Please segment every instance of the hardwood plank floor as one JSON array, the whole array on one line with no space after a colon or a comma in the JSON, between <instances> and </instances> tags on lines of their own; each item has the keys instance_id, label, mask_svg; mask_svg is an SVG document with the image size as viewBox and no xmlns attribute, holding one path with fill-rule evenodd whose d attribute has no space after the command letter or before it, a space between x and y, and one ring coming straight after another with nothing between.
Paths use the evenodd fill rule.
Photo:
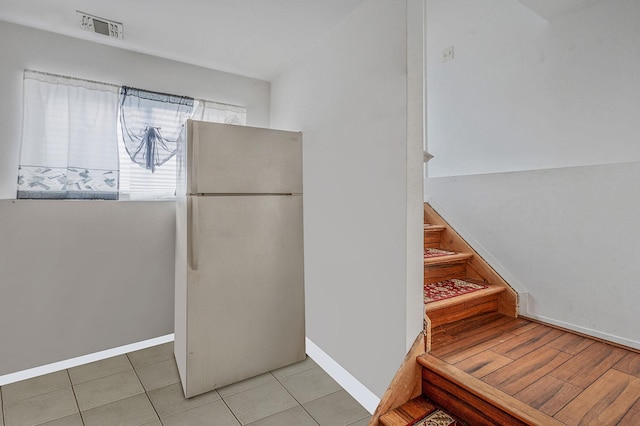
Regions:
<instances>
[{"instance_id":1,"label":"hardwood plank floor","mask_svg":"<svg viewBox=\"0 0 640 426\"><path fill-rule=\"evenodd\" d=\"M640 393L640 379L615 370L609 370L581 393L559 412L555 416L555 418L570 426L595 423L600 420L605 419L611 424L616 424L622 419L637 400Z\"/></svg>"},{"instance_id":2,"label":"hardwood plank floor","mask_svg":"<svg viewBox=\"0 0 640 426\"><path fill-rule=\"evenodd\" d=\"M636 353L628 353L625 357L615 364L613 368L619 371L632 375L636 377L640 377L640 354Z\"/></svg>"},{"instance_id":3,"label":"hardwood plank floor","mask_svg":"<svg viewBox=\"0 0 640 426\"><path fill-rule=\"evenodd\" d=\"M517 399L550 416L554 416L558 411L583 391L583 389L562 381L551 376L544 376L528 387L524 389L515 395Z\"/></svg>"},{"instance_id":4,"label":"hardwood plank floor","mask_svg":"<svg viewBox=\"0 0 640 426\"><path fill-rule=\"evenodd\" d=\"M454 364L458 368L478 378L481 378L495 371L512 362L512 360L508 358L488 350L487 351L483 351Z\"/></svg>"},{"instance_id":5,"label":"hardwood plank floor","mask_svg":"<svg viewBox=\"0 0 640 426\"><path fill-rule=\"evenodd\" d=\"M483 378L483 381L497 388L510 395L514 395L566 362L571 356L551 348L541 347L514 361L509 365L494 372Z\"/></svg>"},{"instance_id":6,"label":"hardwood plank floor","mask_svg":"<svg viewBox=\"0 0 640 426\"><path fill-rule=\"evenodd\" d=\"M538 326L528 331L521 334L515 338L496 346L492 350L495 352L514 360L518 359L554 340L562 334L559 330L551 328Z\"/></svg>"},{"instance_id":7,"label":"hardwood plank floor","mask_svg":"<svg viewBox=\"0 0 640 426\"><path fill-rule=\"evenodd\" d=\"M640 425L640 353L608 344L521 318L515 319L493 313L480 315L458 323L449 324L434 328L432 335L432 355L543 413L567 425Z\"/></svg>"},{"instance_id":8,"label":"hardwood plank floor","mask_svg":"<svg viewBox=\"0 0 640 426\"><path fill-rule=\"evenodd\" d=\"M551 342L548 346L555 349L568 353L572 355L576 355L589 346L594 343L594 341L585 337L567 333L566 333L561 336L555 340Z\"/></svg>"},{"instance_id":9,"label":"hardwood plank floor","mask_svg":"<svg viewBox=\"0 0 640 426\"><path fill-rule=\"evenodd\" d=\"M618 425L623 426L635 426L640 425L640 411L633 409L631 409L625 416L618 424Z\"/></svg>"},{"instance_id":10,"label":"hardwood plank floor","mask_svg":"<svg viewBox=\"0 0 640 426\"><path fill-rule=\"evenodd\" d=\"M599 377L612 367L627 354L625 350L599 342L596 342L570 359L566 364L552 372L551 375L557 378L573 384L584 389Z\"/></svg>"}]
</instances>

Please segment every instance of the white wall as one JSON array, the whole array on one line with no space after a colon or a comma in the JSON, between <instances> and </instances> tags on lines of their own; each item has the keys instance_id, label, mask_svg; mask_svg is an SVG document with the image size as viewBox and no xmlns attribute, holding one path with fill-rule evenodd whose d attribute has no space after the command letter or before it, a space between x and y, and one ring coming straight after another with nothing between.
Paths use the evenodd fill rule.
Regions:
<instances>
[{"instance_id":1,"label":"white wall","mask_svg":"<svg viewBox=\"0 0 640 426\"><path fill-rule=\"evenodd\" d=\"M0 320L4 325L0 329L0 375L42 365L173 333L173 267L171 263L174 254L175 208L172 202L107 202L36 200L0 200L0 293Z\"/></svg>"},{"instance_id":2,"label":"white wall","mask_svg":"<svg viewBox=\"0 0 640 426\"><path fill-rule=\"evenodd\" d=\"M0 328L0 375L172 333L173 329L173 287L174 205L170 202L14 201L0 201ZM250 125L269 126L269 83L61 36L0 21L0 94L0 127L4 131L0 149L0 199L15 198L22 118L22 73L25 68L185 95L246 106Z\"/></svg>"},{"instance_id":3,"label":"white wall","mask_svg":"<svg viewBox=\"0 0 640 426\"><path fill-rule=\"evenodd\" d=\"M272 123L273 127L302 130L304 135L305 263L308 338L376 395L382 396L405 354L407 212L406 81L406 9L404 1L367 0L284 73L272 82Z\"/></svg>"},{"instance_id":4,"label":"white wall","mask_svg":"<svg viewBox=\"0 0 640 426\"><path fill-rule=\"evenodd\" d=\"M407 25L407 74L406 78L407 114L406 182L407 186L406 191L407 225L406 223L407 249L406 261L407 267L406 294L406 347L408 351L413 344L419 332L423 331L424 312L423 295L424 269L423 246L423 232L424 212L423 201L425 164L424 166L425 120L426 107L425 88L426 42L425 38L426 12L426 0L406 0Z\"/></svg>"},{"instance_id":5,"label":"white wall","mask_svg":"<svg viewBox=\"0 0 640 426\"><path fill-rule=\"evenodd\" d=\"M640 162L630 163L454 177L432 178L427 181L426 189L435 207L496 269L519 293L529 293L523 314L565 327L640 349L640 324L638 312L640 264L637 257L640 252L640 198Z\"/></svg>"},{"instance_id":6,"label":"white wall","mask_svg":"<svg viewBox=\"0 0 640 426\"><path fill-rule=\"evenodd\" d=\"M638 185L640 152L637 118L640 114L640 64L639 35L640 3L632 0L606 0L546 21L515 0L428 0L427 41L428 148L436 156L429 164L429 178L425 185L425 196L519 292L529 295L523 313L546 321L636 347L640 347L636 301L640 295L635 280L639 273L636 257L640 247ZM455 46L455 59L444 64L440 58L442 47Z\"/></svg>"},{"instance_id":7,"label":"white wall","mask_svg":"<svg viewBox=\"0 0 640 426\"><path fill-rule=\"evenodd\" d=\"M637 72L640 62L639 37L640 3L634 0L613 0L601 1L572 13L546 21L516 0L428 0L427 36L428 141L429 151L436 156L429 164L429 176L434 177L611 163L640 160L637 119L640 114L640 78ZM442 49L454 45L455 59L444 64L441 59Z\"/></svg>"}]
</instances>

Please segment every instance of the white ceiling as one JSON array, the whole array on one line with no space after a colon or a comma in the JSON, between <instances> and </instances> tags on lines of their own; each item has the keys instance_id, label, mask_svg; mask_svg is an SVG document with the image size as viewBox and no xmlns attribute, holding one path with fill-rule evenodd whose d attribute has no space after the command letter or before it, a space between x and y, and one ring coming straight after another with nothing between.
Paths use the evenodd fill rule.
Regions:
<instances>
[{"instance_id":1,"label":"white ceiling","mask_svg":"<svg viewBox=\"0 0 640 426\"><path fill-rule=\"evenodd\" d=\"M364 0L0 0L0 19L62 34L215 69L270 81L359 5ZM124 24L124 40L121 41L80 29L75 10Z\"/></svg>"}]
</instances>

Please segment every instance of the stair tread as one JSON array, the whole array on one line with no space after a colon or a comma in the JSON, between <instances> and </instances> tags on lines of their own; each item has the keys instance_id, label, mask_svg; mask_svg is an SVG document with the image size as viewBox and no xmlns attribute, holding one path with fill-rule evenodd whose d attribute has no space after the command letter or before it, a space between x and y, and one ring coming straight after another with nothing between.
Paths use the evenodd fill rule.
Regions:
<instances>
[{"instance_id":1,"label":"stair tread","mask_svg":"<svg viewBox=\"0 0 640 426\"><path fill-rule=\"evenodd\" d=\"M442 264L456 262L465 260L470 259L474 255L471 253L467 253L449 252L452 254L446 254L437 256L429 257L424 257L424 265Z\"/></svg>"},{"instance_id":2,"label":"stair tread","mask_svg":"<svg viewBox=\"0 0 640 426\"><path fill-rule=\"evenodd\" d=\"M429 415L438 411L445 411L423 396L418 396L385 414L380 417L379 421L382 426L404 426L411 425ZM456 425L462 425L461 421L457 421Z\"/></svg>"},{"instance_id":3,"label":"stair tread","mask_svg":"<svg viewBox=\"0 0 640 426\"><path fill-rule=\"evenodd\" d=\"M539 411L519 400L501 391L463 371L458 369L433 355L426 353L417 357L417 361L423 368L423 378L425 369L432 372L458 387L474 397L492 406L497 408L512 417L526 424L533 425L539 425L560 426L564 424L555 419Z\"/></svg>"},{"instance_id":4,"label":"stair tread","mask_svg":"<svg viewBox=\"0 0 640 426\"><path fill-rule=\"evenodd\" d=\"M424 397L419 396L380 416L379 422L386 426L405 426L411 422L423 417L438 408Z\"/></svg>"},{"instance_id":5,"label":"stair tread","mask_svg":"<svg viewBox=\"0 0 640 426\"><path fill-rule=\"evenodd\" d=\"M452 297L445 299L427 302L425 305L427 313L436 310L450 307L456 305L461 304L493 294L498 294L506 290L504 287L471 279L465 278L464 281L481 284L487 286L487 288L475 290L471 292Z\"/></svg>"},{"instance_id":6,"label":"stair tread","mask_svg":"<svg viewBox=\"0 0 640 426\"><path fill-rule=\"evenodd\" d=\"M438 232L442 231L446 229L446 226L442 225L437 225L426 223L424 225L424 231L434 232Z\"/></svg>"}]
</instances>

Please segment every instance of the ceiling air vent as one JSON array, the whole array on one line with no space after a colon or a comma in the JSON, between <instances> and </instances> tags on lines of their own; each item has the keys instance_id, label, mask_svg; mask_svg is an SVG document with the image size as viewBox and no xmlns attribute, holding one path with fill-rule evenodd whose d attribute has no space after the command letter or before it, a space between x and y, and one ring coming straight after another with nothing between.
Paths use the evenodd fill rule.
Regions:
<instances>
[{"instance_id":1,"label":"ceiling air vent","mask_svg":"<svg viewBox=\"0 0 640 426\"><path fill-rule=\"evenodd\" d=\"M81 29L119 39L123 39L123 27L121 23L111 21L101 18L84 13L85 12L76 11Z\"/></svg>"}]
</instances>

